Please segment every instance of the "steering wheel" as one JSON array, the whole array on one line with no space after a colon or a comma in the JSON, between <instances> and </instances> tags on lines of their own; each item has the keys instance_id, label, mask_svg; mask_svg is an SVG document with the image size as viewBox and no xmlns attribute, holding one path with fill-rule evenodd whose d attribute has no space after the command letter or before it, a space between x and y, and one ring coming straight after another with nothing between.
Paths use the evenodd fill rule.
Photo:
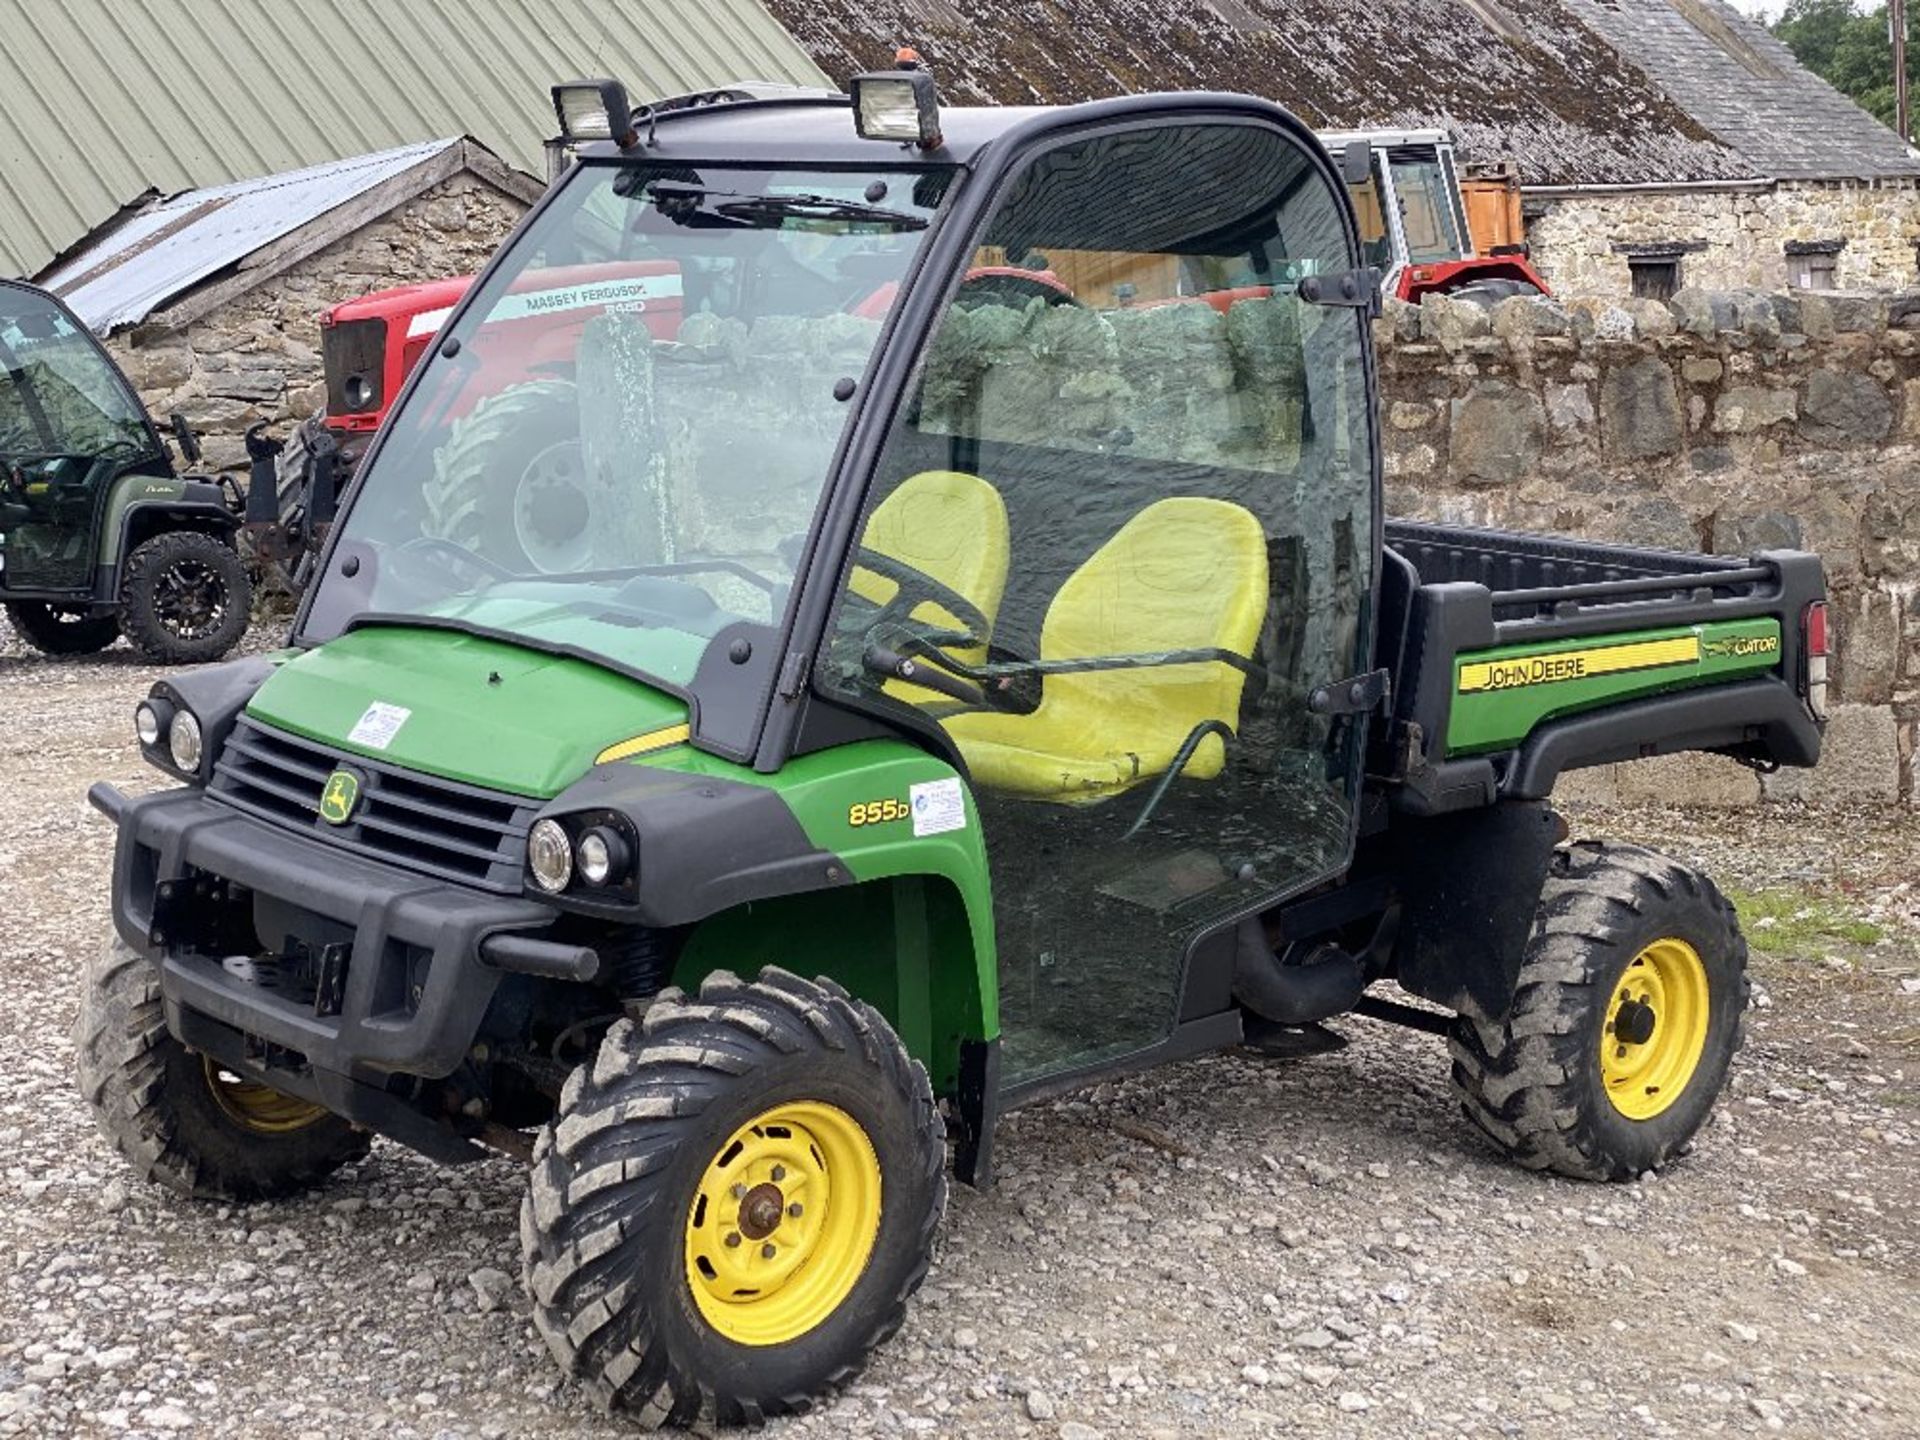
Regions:
<instances>
[{"instance_id":1,"label":"steering wheel","mask_svg":"<svg viewBox=\"0 0 1920 1440\"><path fill-rule=\"evenodd\" d=\"M863 546L856 551L855 564L893 582L896 593L884 603L869 628L876 631L884 625L923 627L932 635L942 636L945 644L983 645L992 625L975 604L935 578L887 554ZM951 628L913 619L913 612L927 602L939 606L956 619L967 633L957 635Z\"/></svg>"}]
</instances>

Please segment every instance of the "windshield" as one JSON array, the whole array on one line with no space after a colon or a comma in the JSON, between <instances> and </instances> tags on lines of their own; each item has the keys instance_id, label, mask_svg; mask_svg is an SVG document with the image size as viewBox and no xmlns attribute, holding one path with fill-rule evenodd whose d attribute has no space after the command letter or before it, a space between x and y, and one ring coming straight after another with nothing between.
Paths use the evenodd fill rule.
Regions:
<instances>
[{"instance_id":1,"label":"windshield","mask_svg":"<svg viewBox=\"0 0 1920 1440\"><path fill-rule=\"evenodd\" d=\"M1441 263L1465 258L1467 250L1462 237L1456 196L1451 171L1436 153L1430 150L1393 151L1390 162L1410 264Z\"/></svg>"},{"instance_id":2,"label":"windshield","mask_svg":"<svg viewBox=\"0 0 1920 1440\"><path fill-rule=\"evenodd\" d=\"M411 398L399 410L344 519L335 558L309 609L304 638L328 640L364 611L423 618L578 651L680 690L695 689L710 650L737 712L740 681L773 664L797 565L849 408L891 304L947 187L950 170L804 172L653 164L581 166L512 247L455 325L443 332Z\"/></svg>"},{"instance_id":3,"label":"windshield","mask_svg":"<svg viewBox=\"0 0 1920 1440\"><path fill-rule=\"evenodd\" d=\"M74 457L90 459L116 454L134 457L156 451L157 443L139 404L90 334L84 331L49 297L25 286L0 285L0 460L10 465L36 458Z\"/></svg>"}]
</instances>

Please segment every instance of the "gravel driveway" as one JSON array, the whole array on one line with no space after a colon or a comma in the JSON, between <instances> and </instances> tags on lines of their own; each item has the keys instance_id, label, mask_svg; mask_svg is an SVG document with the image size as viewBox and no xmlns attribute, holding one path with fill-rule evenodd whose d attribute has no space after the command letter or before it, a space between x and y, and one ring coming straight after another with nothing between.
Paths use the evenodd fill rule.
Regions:
<instances>
[{"instance_id":1,"label":"gravel driveway","mask_svg":"<svg viewBox=\"0 0 1920 1440\"><path fill-rule=\"evenodd\" d=\"M1694 1155L1656 1178L1612 1188L1534 1177L1493 1158L1453 1108L1440 1043L1363 1020L1339 1021L1350 1048L1307 1061L1210 1058L1016 1114L1001 1133L1002 1183L988 1196L956 1189L932 1277L906 1325L849 1395L769 1435L911 1434L1089 1439L1149 1436L1904 1436L1920 1435L1920 899L1912 889L1920 827L1903 813L1819 814L1781 809L1751 814L1579 812L1575 832L1645 840L1702 863L1745 898L1762 1003L1729 1097ZM29 656L0 628L0 1037L0 1435L595 1436L630 1432L565 1385L534 1338L517 1282L518 1168L504 1160L445 1171L386 1142L303 1201L250 1208L203 1207L131 1181L76 1097L69 1032L82 960L106 933L110 829L82 800L92 779L148 787L131 735L131 707L154 675L123 647L84 662Z\"/></svg>"}]
</instances>

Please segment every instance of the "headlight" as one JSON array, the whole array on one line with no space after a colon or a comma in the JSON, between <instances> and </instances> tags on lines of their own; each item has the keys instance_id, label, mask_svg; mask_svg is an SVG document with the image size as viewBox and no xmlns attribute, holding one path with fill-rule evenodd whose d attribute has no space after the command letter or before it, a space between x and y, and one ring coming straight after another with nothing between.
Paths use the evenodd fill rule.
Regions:
<instances>
[{"instance_id":1,"label":"headlight","mask_svg":"<svg viewBox=\"0 0 1920 1440\"><path fill-rule=\"evenodd\" d=\"M549 818L536 821L528 835L528 863L531 874L540 888L550 893L558 893L567 887L573 872L573 853L571 843L564 828L555 820Z\"/></svg>"},{"instance_id":2,"label":"headlight","mask_svg":"<svg viewBox=\"0 0 1920 1440\"><path fill-rule=\"evenodd\" d=\"M168 729L168 745L171 758L179 770L189 775L198 774L203 752L202 731L198 721L191 711L181 710L174 717Z\"/></svg>"},{"instance_id":3,"label":"headlight","mask_svg":"<svg viewBox=\"0 0 1920 1440\"><path fill-rule=\"evenodd\" d=\"M626 840L616 831L606 826L596 826L587 831L579 843L577 857L579 873L590 885L601 886L618 883L626 878L631 862L631 848Z\"/></svg>"},{"instance_id":4,"label":"headlight","mask_svg":"<svg viewBox=\"0 0 1920 1440\"><path fill-rule=\"evenodd\" d=\"M167 717L162 714L154 702L150 700L141 702L136 708L136 732L142 747L157 747L166 733Z\"/></svg>"}]
</instances>

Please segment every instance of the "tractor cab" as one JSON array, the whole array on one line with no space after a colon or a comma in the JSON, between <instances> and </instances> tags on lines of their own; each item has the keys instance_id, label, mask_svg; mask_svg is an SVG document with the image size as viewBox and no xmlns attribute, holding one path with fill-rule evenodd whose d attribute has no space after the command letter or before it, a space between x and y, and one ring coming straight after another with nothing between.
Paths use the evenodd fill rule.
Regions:
<instances>
[{"instance_id":1,"label":"tractor cab","mask_svg":"<svg viewBox=\"0 0 1920 1440\"><path fill-rule=\"evenodd\" d=\"M126 378L84 324L50 293L24 283L0 281L0 597L16 630L34 646L51 653L84 653L108 645L124 627L151 658L164 661L215 659L239 637L247 622L248 579L228 545L239 500L212 482L179 477L160 433ZM177 416L173 433L189 461L200 454L191 432ZM147 543L178 531L195 537L140 552Z\"/></svg>"},{"instance_id":2,"label":"tractor cab","mask_svg":"<svg viewBox=\"0 0 1920 1440\"><path fill-rule=\"evenodd\" d=\"M1504 234L1491 237L1481 252L1451 136L1442 130L1325 132L1320 138L1335 155L1363 146L1370 159L1365 176L1348 181L1368 262L1383 273L1385 293L1416 304L1424 294L1439 293L1490 303L1516 295L1548 293L1547 285L1526 257L1525 247Z\"/></svg>"},{"instance_id":3,"label":"tractor cab","mask_svg":"<svg viewBox=\"0 0 1920 1440\"><path fill-rule=\"evenodd\" d=\"M937 149L858 139L841 109L795 104L660 124L656 144L586 153L450 319L364 467L298 634L324 651L373 647L372 625L469 632L533 651L579 655L633 680L631 710L652 724L586 717L622 733L687 735L695 753L769 776L830 774L835 842L904 858L923 849L962 884L929 886L914 925L937 991L959 970L999 968L952 1005L900 1004L930 1050L991 1030L997 994L1007 1082L1026 1086L1182 1041L1182 988L1197 945L1230 945L1238 917L1338 872L1351 854L1361 754L1345 697L1367 658L1378 524L1368 319L1374 295L1341 182L1313 137L1276 109L1245 100L1155 98L1067 112L945 111ZM897 893L834 900L834 922L892 934ZM869 772L878 742L931 757L907 784L892 765ZM808 900L782 900L793 927L813 925ZM762 923L736 947L783 933Z\"/></svg>"}]
</instances>

